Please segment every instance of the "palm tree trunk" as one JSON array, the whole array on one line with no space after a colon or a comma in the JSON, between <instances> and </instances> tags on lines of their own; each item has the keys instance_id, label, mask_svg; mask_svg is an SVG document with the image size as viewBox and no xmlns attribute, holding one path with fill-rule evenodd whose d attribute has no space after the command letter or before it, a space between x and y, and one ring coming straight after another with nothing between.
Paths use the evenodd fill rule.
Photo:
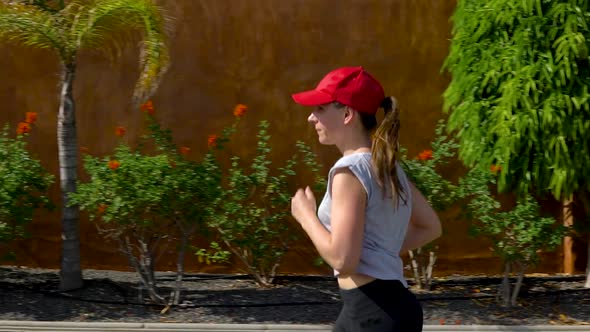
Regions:
<instances>
[{"instance_id":1,"label":"palm tree trunk","mask_svg":"<svg viewBox=\"0 0 590 332\"><path fill-rule=\"evenodd\" d=\"M78 149L75 116L75 108L72 87L75 75L75 63L63 65L61 82L60 105L58 117L58 127L57 131L60 175L60 186L62 198L62 246L60 280L60 290L70 290L80 288L82 284L82 278L80 258L79 215L79 206L69 206L69 193L76 192Z\"/></svg>"}]
</instances>

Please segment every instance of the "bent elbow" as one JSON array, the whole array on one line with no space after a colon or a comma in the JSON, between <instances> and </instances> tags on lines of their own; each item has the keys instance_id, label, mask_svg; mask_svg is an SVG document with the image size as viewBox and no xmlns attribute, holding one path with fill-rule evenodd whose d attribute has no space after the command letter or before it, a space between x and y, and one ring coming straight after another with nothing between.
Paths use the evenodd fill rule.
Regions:
<instances>
[{"instance_id":1,"label":"bent elbow","mask_svg":"<svg viewBox=\"0 0 590 332\"><path fill-rule=\"evenodd\" d=\"M353 266L344 266L340 269L335 269L342 275L348 275L355 274L356 272L356 266L352 267Z\"/></svg>"},{"instance_id":2,"label":"bent elbow","mask_svg":"<svg viewBox=\"0 0 590 332\"><path fill-rule=\"evenodd\" d=\"M345 257L342 258L337 260L332 267L341 274L344 275L355 274L359 263L359 259L348 259Z\"/></svg>"},{"instance_id":3,"label":"bent elbow","mask_svg":"<svg viewBox=\"0 0 590 332\"><path fill-rule=\"evenodd\" d=\"M433 227L432 234L433 238L431 239L434 240L442 236L442 226L440 221L438 217L437 217Z\"/></svg>"}]
</instances>

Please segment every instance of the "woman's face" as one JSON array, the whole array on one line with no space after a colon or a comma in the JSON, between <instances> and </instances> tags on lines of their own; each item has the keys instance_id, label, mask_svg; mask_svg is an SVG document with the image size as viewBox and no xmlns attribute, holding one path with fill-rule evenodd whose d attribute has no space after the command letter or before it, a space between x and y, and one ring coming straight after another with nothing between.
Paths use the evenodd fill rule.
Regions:
<instances>
[{"instance_id":1,"label":"woman's face","mask_svg":"<svg viewBox=\"0 0 590 332\"><path fill-rule=\"evenodd\" d=\"M314 111L308 116L308 122L313 125L318 135L318 139L321 144L329 145L333 145L338 143L342 135L345 122L345 108L335 106L333 103L329 103L315 107Z\"/></svg>"}]
</instances>

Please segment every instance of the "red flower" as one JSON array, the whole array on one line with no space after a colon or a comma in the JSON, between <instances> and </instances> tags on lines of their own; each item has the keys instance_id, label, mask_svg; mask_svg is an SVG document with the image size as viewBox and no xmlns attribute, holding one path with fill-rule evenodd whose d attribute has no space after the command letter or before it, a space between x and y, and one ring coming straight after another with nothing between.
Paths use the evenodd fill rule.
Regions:
<instances>
[{"instance_id":1,"label":"red flower","mask_svg":"<svg viewBox=\"0 0 590 332\"><path fill-rule=\"evenodd\" d=\"M108 206L104 204L100 204L97 208L97 212L100 214L104 213L107 207Z\"/></svg>"},{"instance_id":2,"label":"red flower","mask_svg":"<svg viewBox=\"0 0 590 332\"><path fill-rule=\"evenodd\" d=\"M494 174L496 174L502 170L502 169L501 165L497 165L493 164L490 167L490 171Z\"/></svg>"},{"instance_id":3,"label":"red flower","mask_svg":"<svg viewBox=\"0 0 590 332\"><path fill-rule=\"evenodd\" d=\"M121 126L117 126L119 127L116 127L115 131L115 135L119 137L120 137L124 136L126 132L126 128Z\"/></svg>"},{"instance_id":4,"label":"red flower","mask_svg":"<svg viewBox=\"0 0 590 332\"><path fill-rule=\"evenodd\" d=\"M248 108L246 105L242 104L239 104L235 106L233 114L237 117L241 117L242 116L247 112Z\"/></svg>"},{"instance_id":5,"label":"red flower","mask_svg":"<svg viewBox=\"0 0 590 332\"><path fill-rule=\"evenodd\" d=\"M175 168L177 165L175 161L170 161L170 163L169 163L171 167L171 168Z\"/></svg>"},{"instance_id":6,"label":"red flower","mask_svg":"<svg viewBox=\"0 0 590 332\"><path fill-rule=\"evenodd\" d=\"M25 122L20 122L17 127L17 129L16 131L18 135L20 135L28 133L31 131L31 127L29 123Z\"/></svg>"},{"instance_id":7,"label":"red flower","mask_svg":"<svg viewBox=\"0 0 590 332\"><path fill-rule=\"evenodd\" d=\"M418 154L417 159L424 161L433 159L433 151L431 150L424 150Z\"/></svg>"},{"instance_id":8,"label":"red flower","mask_svg":"<svg viewBox=\"0 0 590 332\"><path fill-rule=\"evenodd\" d=\"M116 160L111 160L108 162L108 166L111 170L115 170L119 168L120 166L120 162Z\"/></svg>"},{"instance_id":9,"label":"red flower","mask_svg":"<svg viewBox=\"0 0 590 332\"><path fill-rule=\"evenodd\" d=\"M36 122L37 118L37 113L35 112L26 112L25 122L29 124L32 124Z\"/></svg>"},{"instance_id":10,"label":"red flower","mask_svg":"<svg viewBox=\"0 0 590 332\"><path fill-rule=\"evenodd\" d=\"M182 146L184 147L181 147L179 152L181 153L179 154L185 155L185 156L189 154L191 150L189 147Z\"/></svg>"},{"instance_id":11,"label":"red flower","mask_svg":"<svg viewBox=\"0 0 590 332\"><path fill-rule=\"evenodd\" d=\"M153 106L153 102L150 100L148 100L148 101L141 105L140 110L141 108L141 111L152 116L154 115L155 111Z\"/></svg>"},{"instance_id":12,"label":"red flower","mask_svg":"<svg viewBox=\"0 0 590 332\"><path fill-rule=\"evenodd\" d=\"M217 135L209 135L208 140L208 146L211 148L215 147L218 137Z\"/></svg>"}]
</instances>

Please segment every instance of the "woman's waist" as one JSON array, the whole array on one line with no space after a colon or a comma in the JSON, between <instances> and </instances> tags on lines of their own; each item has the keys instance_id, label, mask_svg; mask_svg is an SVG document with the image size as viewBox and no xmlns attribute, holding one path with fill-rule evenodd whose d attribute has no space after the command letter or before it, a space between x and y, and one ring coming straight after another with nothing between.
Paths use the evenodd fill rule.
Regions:
<instances>
[{"instance_id":1,"label":"woman's waist","mask_svg":"<svg viewBox=\"0 0 590 332\"><path fill-rule=\"evenodd\" d=\"M339 288L342 290L349 290L359 288L375 281L385 282L398 283L407 288L407 283L403 275L398 277L394 277L390 279L383 279L360 273L355 273L346 275L339 274L337 277Z\"/></svg>"},{"instance_id":2,"label":"woman's waist","mask_svg":"<svg viewBox=\"0 0 590 332\"><path fill-rule=\"evenodd\" d=\"M343 274L338 271L334 271L341 289L348 289L357 288L373 281L377 279L382 280L397 280L407 287L407 283L404 276L403 263L401 260L384 260L380 262L373 262L369 263L361 259L354 273Z\"/></svg>"},{"instance_id":3,"label":"woman's waist","mask_svg":"<svg viewBox=\"0 0 590 332\"><path fill-rule=\"evenodd\" d=\"M368 275L357 273L353 274L349 274L345 275L340 274L337 276L338 284L340 289L347 290L351 289L358 288L371 282L377 279Z\"/></svg>"}]
</instances>

